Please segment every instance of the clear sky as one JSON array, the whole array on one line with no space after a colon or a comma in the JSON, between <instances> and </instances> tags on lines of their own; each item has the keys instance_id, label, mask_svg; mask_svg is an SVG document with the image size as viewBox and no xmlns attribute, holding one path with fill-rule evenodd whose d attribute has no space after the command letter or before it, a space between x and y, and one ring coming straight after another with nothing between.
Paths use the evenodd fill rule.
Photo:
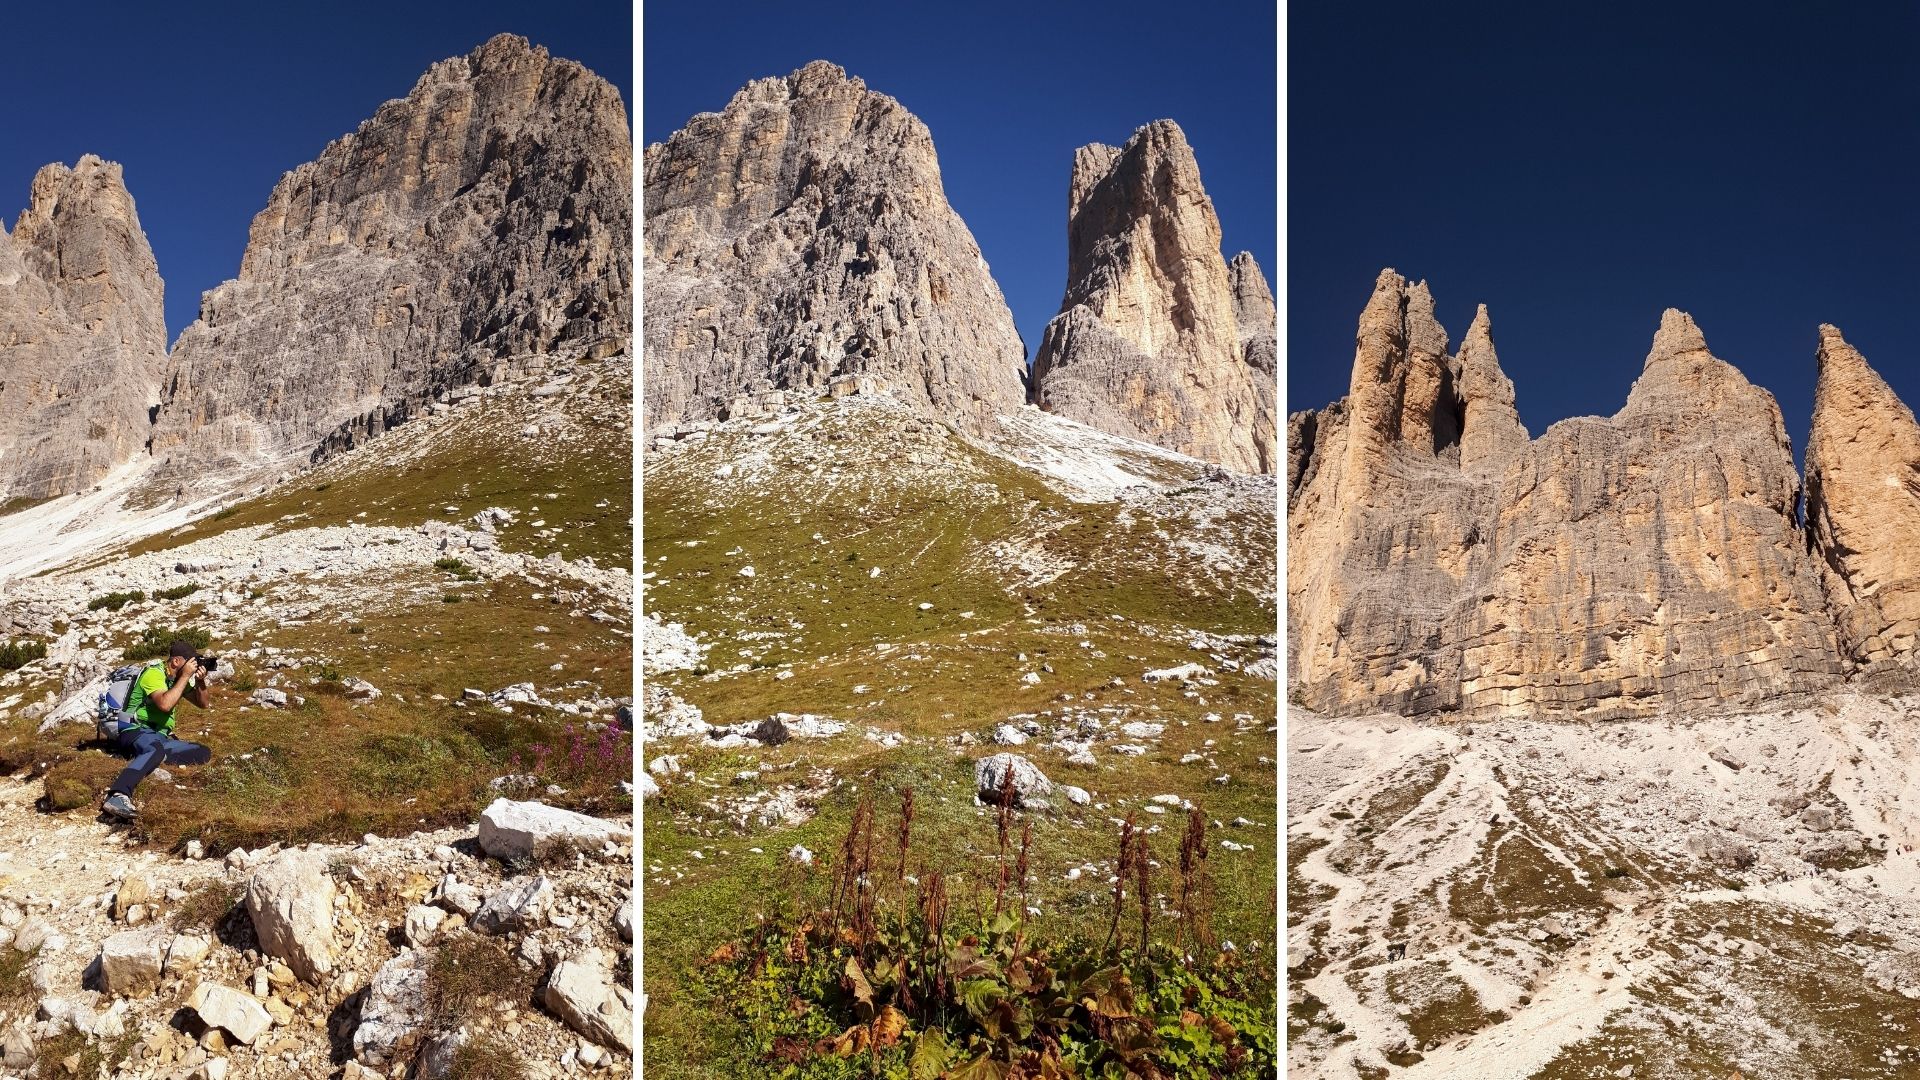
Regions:
<instances>
[{"instance_id":1,"label":"clear sky","mask_svg":"<svg viewBox=\"0 0 1920 1080\"><path fill-rule=\"evenodd\" d=\"M8 5L0 21L7 59L0 66L0 101L5 103L0 149L0 212L10 229L26 204L32 176L46 162L72 163L85 152L120 162L166 286L166 318L170 339L197 316L200 293L237 274L250 223L283 173L315 158L330 140L351 132L385 100L404 96L433 62L466 53L498 32L515 32L595 71L619 87L632 113L632 7L628 0L342 0L326 3L209 2L153 4L111 0L95 4L45 3Z\"/></svg>"},{"instance_id":2,"label":"clear sky","mask_svg":"<svg viewBox=\"0 0 1920 1080\"><path fill-rule=\"evenodd\" d=\"M1691 312L1714 351L1778 397L1798 457L1811 419L1818 323L1836 323L1910 405L1920 405L1920 368L1909 325L1920 284L1920 68L1920 9L1910 4L1293 4L1289 24L1289 295L1285 300L1289 409L1321 407L1348 388L1356 319L1381 267L1428 280L1443 324L1457 345L1478 302L1488 303L1501 364L1516 383L1519 412L1533 435L1568 415L1610 415L1623 404L1666 306Z\"/></svg>"},{"instance_id":3,"label":"clear sky","mask_svg":"<svg viewBox=\"0 0 1920 1080\"><path fill-rule=\"evenodd\" d=\"M815 58L836 62L873 89L896 98L928 125L938 154L947 196L975 236L1007 300L1031 358L1046 323L1059 309L1066 276L1066 206L1073 151L1088 142L1123 143L1137 127L1156 119L1174 118L1187 134L1222 222L1226 254L1249 249L1272 279L1277 229L1277 28L1271 3L1072 3L992 0L972 4L778 3L753 0L727 5L723 22L709 5L654 2L642 10L643 143L663 141L697 112L720 110L749 79L789 74Z\"/></svg>"}]
</instances>

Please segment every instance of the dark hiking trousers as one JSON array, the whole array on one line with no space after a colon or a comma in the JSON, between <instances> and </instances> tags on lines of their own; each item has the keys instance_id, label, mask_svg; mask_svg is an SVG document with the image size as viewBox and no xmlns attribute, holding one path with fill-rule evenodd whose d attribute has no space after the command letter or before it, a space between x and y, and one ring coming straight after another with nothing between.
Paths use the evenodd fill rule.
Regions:
<instances>
[{"instance_id":1,"label":"dark hiking trousers","mask_svg":"<svg viewBox=\"0 0 1920 1080\"><path fill-rule=\"evenodd\" d=\"M198 765L207 763L211 757L211 749L203 745L173 738L149 729L133 726L121 731L117 737L118 746L133 751L133 759L111 785L110 791L130 796L138 785L161 764Z\"/></svg>"}]
</instances>

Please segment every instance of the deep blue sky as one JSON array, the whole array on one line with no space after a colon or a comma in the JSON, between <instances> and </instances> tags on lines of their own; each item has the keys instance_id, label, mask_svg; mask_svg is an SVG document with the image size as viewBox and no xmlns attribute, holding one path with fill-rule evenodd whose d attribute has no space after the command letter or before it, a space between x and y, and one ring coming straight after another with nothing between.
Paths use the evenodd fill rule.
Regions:
<instances>
[{"instance_id":1,"label":"deep blue sky","mask_svg":"<svg viewBox=\"0 0 1920 1080\"><path fill-rule=\"evenodd\" d=\"M1798 457L1811 419L1818 323L1836 323L1911 406L1920 402L1911 309L1920 290L1920 77L1920 8L1905 4L1811 5L1332 4L1293 4L1289 24L1289 281L1286 311L1290 410L1321 406L1347 391L1356 319L1382 266L1430 282L1442 322L1457 345L1478 302L1488 303L1501 364L1515 382L1521 416L1536 438L1552 420L1617 411L1640 369L1663 308L1692 312L1713 350L1779 398Z\"/></svg>"},{"instance_id":2,"label":"deep blue sky","mask_svg":"<svg viewBox=\"0 0 1920 1080\"><path fill-rule=\"evenodd\" d=\"M330 140L350 132L387 99L403 97L432 62L466 53L498 32L517 32L559 56L577 60L618 86L632 113L632 9L628 0L348 0L326 3L205 2L151 5L124 0L100 4L9 4L0 24L7 59L0 67L0 210L9 230L26 204L32 176L42 165L91 153L120 162L165 282L169 339L197 316L200 293L237 274L249 224L282 174L316 157Z\"/></svg>"},{"instance_id":3,"label":"deep blue sky","mask_svg":"<svg viewBox=\"0 0 1920 1080\"><path fill-rule=\"evenodd\" d=\"M662 142L697 112L722 110L735 91L751 79L790 73L815 58L838 63L873 89L896 98L928 125L939 157L946 194L978 241L1006 297L1031 358L1047 321L1058 311L1066 276L1066 202L1074 149L1092 141L1119 145L1147 121L1172 117L1185 131L1222 222L1226 255L1249 249L1272 280L1277 230L1277 29L1272 5L1255 3L1114 3L990 2L964 5L879 3L793 4L758 1L729 5L723 28L709 6L654 2L642 11L643 143Z\"/></svg>"}]
</instances>

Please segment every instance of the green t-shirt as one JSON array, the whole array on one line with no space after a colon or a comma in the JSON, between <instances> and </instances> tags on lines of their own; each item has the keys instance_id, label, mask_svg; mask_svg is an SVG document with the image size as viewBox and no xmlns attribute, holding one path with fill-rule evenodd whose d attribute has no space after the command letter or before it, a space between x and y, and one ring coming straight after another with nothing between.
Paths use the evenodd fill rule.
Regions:
<instances>
[{"instance_id":1,"label":"green t-shirt","mask_svg":"<svg viewBox=\"0 0 1920 1080\"><path fill-rule=\"evenodd\" d=\"M166 734L171 734L175 727L174 710L161 710L152 702L152 696L165 691L168 687L166 669L164 664L153 664L145 668L135 681L133 690L129 692L130 709L142 726Z\"/></svg>"}]
</instances>

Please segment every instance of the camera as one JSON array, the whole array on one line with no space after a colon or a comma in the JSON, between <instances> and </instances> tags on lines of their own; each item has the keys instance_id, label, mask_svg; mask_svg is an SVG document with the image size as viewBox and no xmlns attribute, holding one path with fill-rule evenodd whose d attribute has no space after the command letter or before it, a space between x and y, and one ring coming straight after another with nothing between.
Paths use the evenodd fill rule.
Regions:
<instances>
[{"instance_id":1,"label":"camera","mask_svg":"<svg viewBox=\"0 0 1920 1080\"><path fill-rule=\"evenodd\" d=\"M201 655L196 658L198 663L204 671L211 673L219 666L219 658L215 656Z\"/></svg>"}]
</instances>

